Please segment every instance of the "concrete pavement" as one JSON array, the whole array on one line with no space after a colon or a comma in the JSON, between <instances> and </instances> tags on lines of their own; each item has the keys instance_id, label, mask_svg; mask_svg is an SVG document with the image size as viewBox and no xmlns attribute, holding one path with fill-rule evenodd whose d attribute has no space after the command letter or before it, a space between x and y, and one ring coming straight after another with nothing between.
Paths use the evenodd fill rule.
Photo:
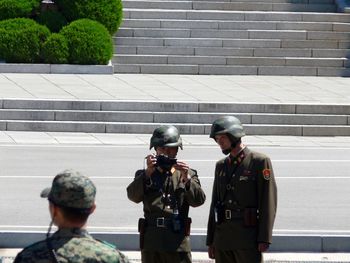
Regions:
<instances>
[{"instance_id":1,"label":"concrete pavement","mask_svg":"<svg viewBox=\"0 0 350 263\"><path fill-rule=\"evenodd\" d=\"M333 254L331 253L320 253L316 254L306 253L264 253L264 262L267 263L324 263L324 262L341 263L350 262L350 254L342 253ZM16 254L21 250L17 249L0 249L0 253L3 257L2 261L0 260L1 263L11 263ZM214 260L208 259L206 252L192 252L193 263L214 263ZM132 263L141 262L140 257L140 251L122 251L129 259Z\"/></svg>"},{"instance_id":2,"label":"concrete pavement","mask_svg":"<svg viewBox=\"0 0 350 263\"><path fill-rule=\"evenodd\" d=\"M54 74L30 74L2 73L0 77L0 98L42 99L91 100L128 100L161 101L227 102L264 103L282 103L335 104L350 104L350 78L332 77L304 77L282 76L226 76L158 75L136 74L94 75Z\"/></svg>"},{"instance_id":3,"label":"concrete pavement","mask_svg":"<svg viewBox=\"0 0 350 263\"><path fill-rule=\"evenodd\" d=\"M121 134L87 133L44 132L32 132L10 131L0 131L0 145L12 145L16 144L31 145L69 145L73 144L84 145L143 145L148 146L151 134ZM245 143L252 146L285 146L296 147L300 146L317 147L350 147L350 137L341 136L333 137L279 136L246 136L244 139ZM184 146L190 145L213 146L215 145L214 141L209 139L208 135L182 135Z\"/></svg>"},{"instance_id":4,"label":"concrete pavement","mask_svg":"<svg viewBox=\"0 0 350 263\"><path fill-rule=\"evenodd\" d=\"M86 100L110 100L114 101L131 100L152 101L225 102L262 103L273 103L282 104L287 103L306 104L350 105L350 78L330 77L303 77L259 76L208 76L154 75L81 75L19 74L0 74L0 99L12 98L17 99ZM0 131L0 150L2 145L21 144L63 145L68 144L101 145L148 145L150 134L106 134L82 133L30 132ZM286 146L335 147L350 147L350 137L307 137L285 136L247 136L246 143L252 145ZM265 256L266 262L350 262L349 254L282 254L270 253ZM183 135L185 145L213 145L213 141L209 140L207 136ZM204 254L194 254L194 262L209 262ZM135 263L139 259L135 257ZM279 258L273 257L279 255Z\"/></svg>"}]
</instances>

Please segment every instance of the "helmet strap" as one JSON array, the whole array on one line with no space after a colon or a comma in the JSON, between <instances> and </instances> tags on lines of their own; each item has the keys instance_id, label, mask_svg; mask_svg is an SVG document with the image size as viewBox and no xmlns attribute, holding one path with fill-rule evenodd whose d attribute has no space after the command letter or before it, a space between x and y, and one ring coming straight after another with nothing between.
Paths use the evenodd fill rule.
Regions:
<instances>
[{"instance_id":1,"label":"helmet strap","mask_svg":"<svg viewBox=\"0 0 350 263\"><path fill-rule=\"evenodd\" d=\"M50 222L46 236L46 238L49 238L51 233L51 231L53 224L53 218Z\"/></svg>"},{"instance_id":2,"label":"helmet strap","mask_svg":"<svg viewBox=\"0 0 350 263\"><path fill-rule=\"evenodd\" d=\"M231 142L231 146L229 148L222 150L223 154L226 155L230 153L241 141L241 139L240 138L236 138L230 134L227 134L227 135Z\"/></svg>"}]
</instances>

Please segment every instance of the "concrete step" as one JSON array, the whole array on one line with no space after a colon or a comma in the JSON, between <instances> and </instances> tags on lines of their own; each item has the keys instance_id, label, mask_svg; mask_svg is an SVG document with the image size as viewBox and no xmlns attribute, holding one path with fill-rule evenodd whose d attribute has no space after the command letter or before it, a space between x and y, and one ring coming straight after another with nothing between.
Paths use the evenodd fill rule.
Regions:
<instances>
[{"instance_id":1,"label":"concrete step","mask_svg":"<svg viewBox=\"0 0 350 263\"><path fill-rule=\"evenodd\" d=\"M322 31L350 32L350 23L328 22L300 22L278 21L235 21L201 20L194 20L158 19L124 19L121 29L126 28L165 28L188 29L218 29L239 30L248 29L252 30L256 29L267 30L299 30Z\"/></svg>"},{"instance_id":2,"label":"concrete step","mask_svg":"<svg viewBox=\"0 0 350 263\"><path fill-rule=\"evenodd\" d=\"M117 32L117 37L153 37L176 38L218 38L241 39L272 39L307 40L346 40L350 41L350 32L315 31L295 30L236 30L214 29L179 29L157 28L145 29L147 28L122 28Z\"/></svg>"},{"instance_id":3,"label":"concrete step","mask_svg":"<svg viewBox=\"0 0 350 263\"><path fill-rule=\"evenodd\" d=\"M350 77L350 70L347 68L323 67L317 68L318 67L273 66L231 66L209 65L188 65L156 64L114 64L114 72L119 74L122 73L131 73L154 74L169 74L212 75L267 75L296 76L335 76Z\"/></svg>"},{"instance_id":4,"label":"concrete step","mask_svg":"<svg viewBox=\"0 0 350 263\"><path fill-rule=\"evenodd\" d=\"M348 49L350 46L350 41L326 39L328 40L306 40L276 39L234 39L212 38L178 38L144 37L113 37L114 44L124 46L161 46L184 47L225 47L248 48L305 48L328 49Z\"/></svg>"},{"instance_id":5,"label":"concrete step","mask_svg":"<svg viewBox=\"0 0 350 263\"><path fill-rule=\"evenodd\" d=\"M316 67L345 67L349 65L349 60L346 58L322 58L302 57L298 58L292 57L246 57L210 56L206 56L162 55L125 55L119 54L112 59L112 62L116 64L167 64L178 65L176 64L185 65L214 65L259 66L293 66Z\"/></svg>"},{"instance_id":6,"label":"concrete step","mask_svg":"<svg viewBox=\"0 0 350 263\"><path fill-rule=\"evenodd\" d=\"M230 57L234 56L255 57L306 57L329 58L335 58L333 57L344 58L350 56L350 49L328 49L288 48L223 48L215 47L217 48L203 47L176 47L154 46L115 46L115 54L119 55L124 54L159 55L185 55L208 56L228 56Z\"/></svg>"},{"instance_id":7,"label":"concrete step","mask_svg":"<svg viewBox=\"0 0 350 263\"><path fill-rule=\"evenodd\" d=\"M132 9L124 8L124 18L129 19L168 19L191 20L201 20L240 21L244 20L249 21L270 21L309 22L329 22L350 23L350 14L344 13L330 13L308 12L280 12L268 11L264 12L254 11L225 11L209 10L211 11L203 10L179 10L165 9L161 10L157 9Z\"/></svg>"},{"instance_id":8,"label":"concrete step","mask_svg":"<svg viewBox=\"0 0 350 263\"><path fill-rule=\"evenodd\" d=\"M208 134L212 122L220 116L233 114L241 119L248 133L252 135L283 135L306 136L350 136L350 105L275 104L243 103L229 103L167 102L123 101L85 101L53 100L17 100L6 99L1 101L0 120L0 130L25 131L50 131L73 132L92 132L103 133L107 132L120 133L151 133L155 127L165 123L175 124L183 134Z\"/></svg>"},{"instance_id":9,"label":"concrete step","mask_svg":"<svg viewBox=\"0 0 350 263\"><path fill-rule=\"evenodd\" d=\"M98 100L69 100L31 99L0 99L0 109L7 110L24 110L79 111L132 111L165 112L188 112L211 113L229 113L233 112L240 113L264 113L287 114L311 114L334 115L350 115L350 104L318 104L264 103L222 103L218 102L214 103L208 102L177 102L155 101L131 100L104 101Z\"/></svg>"},{"instance_id":10,"label":"concrete step","mask_svg":"<svg viewBox=\"0 0 350 263\"><path fill-rule=\"evenodd\" d=\"M48 100L38 99L0 99L0 108L6 110L48 110L57 111L61 110L74 111L139 111L162 112L186 112L215 113L229 113L233 112L240 113L265 113L288 114L309 114L350 115L350 104L317 104L265 103L222 103L218 102L214 103L208 102L177 102L155 101L140 101L136 100L130 101L117 100L119 101L83 100Z\"/></svg>"},{"instance_id":11,"label":"concrete step","mask_svg":"<svg viewBox=\"0 0 350 263\"><path fill-rule=\"evenodd\" d=\"M324 4L287 3L280 3L258 2L237 2L199 1L154 1L140 0L136 1L134 0L132 1L123 1L123 8L161 9L172 9L193 10L224 10L247 11L270 11L311 12L335 12L337 7L333 4Z\"/></svg>"},{"instance_id":12,"label":"concrete step","mask_svg":"<svg viewBox=\"0 0 350 263\"><path fill-rule=\"evenodd\" d=\"M291 125L350 125L350 115L344 115L304 114L254 113L236 113L232 112L228 113L222 112L213 113L205 112L162 112L140 111L94 111L48 110L8 110L0 109L0 120L7 121L19 120L26 121L52 121L99 122L117 122L168 123L210 124L215 120L221 116L229 115L233 115L239 118L243 124L268 124Z\"/></svg>"},{"instance_id":13,"label":"concrete step","mask_svg":"<svg viewBox=\"0 0 350 263\"><path fill-rule=\"evenodd\" d=\"M35 131L58 132L78 132L101 133L152 133L154 129L163 123L147 123L107 122L85 122L63 121L23 121L19 120L7 121L0 120L0 130L23 131ZM350 126L309 125L279 125L257 124L246 124L244 127L247 135L278 135L301 136L350 136ZM210 124L193 124L173 123L179 130L181 134L209 134L211 126Z\"/></svg>"},{"instance_id":14,"label":"concrete step","mask_svg":"<svg viewBox=\"0 0 350 263\"><path fill-rule=\"evenodd\" d=\"M260 2L267 3L286 3L305 4L335 4L335 1L333 0L270 0L266 1L262 0L205 0L205 2L251 2L262 3ZM189 0L173 0L171 1L184 2L188 2ZM191 0L193 2L197 2L197 1L201 2L204 0ZM150 1L152 2L155 0L149 0ZM123 0L123 4L124 2L124 0ZM147 0L145 0L145 1L149 1Z\"/></svg>"}]
</instances>

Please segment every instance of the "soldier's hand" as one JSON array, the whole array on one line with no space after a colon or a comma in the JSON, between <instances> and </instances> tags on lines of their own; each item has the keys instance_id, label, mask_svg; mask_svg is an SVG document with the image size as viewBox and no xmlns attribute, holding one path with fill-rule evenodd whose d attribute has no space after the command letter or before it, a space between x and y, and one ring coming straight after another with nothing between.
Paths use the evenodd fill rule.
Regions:
<instances>
[{"instance_id":1,"label":"soldier's hand","mask_svg":"<svg viewBox=\"0 0 350 263\"><path fill-rule=\"evenodd\" d=\"M215 259L215 250L214 246L210 245L212 246L208 246L208 255L210 259Z\"/></svg>"},{"instance_id":2,"label":"soldier's hand","mask_svg":"<svg viewBox=\"0 0 350 263\"><path fill-rule=\"evenodd\" d=\"M262 252L266 252L267 251L269 247L269 243L258 243L258 251Z\"/></svg>"},{"instance_id":3,"label":"soldier's hand","mask_svg":"<svg viewBox=\"0 0 350 263\"><path fill-rule=\"evenodd\" d=\"M181 180L183 183L187 183L190 178L189 173L188 175L189 165L187 163L179 161L177 161L177 162L173 167L181 172Z\"/></svg>"},{"instance_id":4,"label":"soldier's hand","mask_svg":"<svg viewBox=\"0 0 350 263\"><path fill-rule=\"evenodd\" d=\"M147 168L145 172L147 174L145 175L149 177L154 173L156 166L155 167L157 160L155 155L151 154L147 156L146 159Z\"/></svg>"}]
</instances>

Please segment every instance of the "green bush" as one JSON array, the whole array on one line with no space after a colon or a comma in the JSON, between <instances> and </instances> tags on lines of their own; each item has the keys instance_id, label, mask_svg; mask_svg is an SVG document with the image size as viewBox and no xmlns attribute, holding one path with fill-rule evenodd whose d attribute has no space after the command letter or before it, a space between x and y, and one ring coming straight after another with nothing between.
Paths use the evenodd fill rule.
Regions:
<instances>
[{"instance_id":1,"label":"green bush","mask_svg":"<svg viewBox=\"0 0 350 263\"><path fill-rule=\"evenodd\" d=\"M68 21L72 21L83 18L86 18L97 21L104 25L111 34L115 33L118 29L121 23L122 19L122 0L59 0L55 0L55 2Z\"/></svg>"},{"instance_id":2,"label":"green bush","mask_svg":"<svg viewBox=\"0 0 350 263\"><path fill-rule=\"evenodd\" d=\"M63 27L64 26L68 24L68 23L65 17L59 11L51 10L46 10L48 11L43 11L37 16L35 20L40 24L45 25L49 28L51 32L59 32Z\"/></svg>"},{"instance_id":3,"label":"green bush","mask_svg":"<svg viewBox=\"0 0 350 263\"><path fill-rule=\"evenodd\" d=\"M53 33L47 39L43 45L42 54L44 63L55 64L64 64L68 63L69 51L68 47L68 43L66 39L63 35L59 34Z\"/></svg>"},{"instance_id":4,"label":"green bush","mask_svg":"<svg viewBox=\"0 0 350 263\"><path fill-rule=\"evenodd\" d=\"M73 22L64 28L59 32L67 39L68 43L69 53L70 51L69 59L70 64L99 64L103 65L108 63L112 56L113 48L112 40L110 35L106 28L101 24L95 21L88 19L80 19Z\"/></svg>"},{"instance_id":5,"label":"green bush","mask_svg":"<svg viewBox=\"0 0 350 263\"><path fill-rule=\"evenodd\" d=\"M10 19L11 18L26 17L30 17L34 11L34 10L39 8L40 4L40 0L0 0L0 20Z\"/></svg>"},{"instance_id":6,"label":"green bush","mask_svg":"<svg viewBox=\"0 0 350 263\"><path fill-rule=\"evenodd\" d=\"M14 18L16 19L11 19L0 21L0 58L5 59L6 62L11 63L19 63L17 62L27 63L40 62L40 54L43 43L50 34L50 32L47 27L40 25L33 20L26 18Z\"/></svg>"}]
</instances>

